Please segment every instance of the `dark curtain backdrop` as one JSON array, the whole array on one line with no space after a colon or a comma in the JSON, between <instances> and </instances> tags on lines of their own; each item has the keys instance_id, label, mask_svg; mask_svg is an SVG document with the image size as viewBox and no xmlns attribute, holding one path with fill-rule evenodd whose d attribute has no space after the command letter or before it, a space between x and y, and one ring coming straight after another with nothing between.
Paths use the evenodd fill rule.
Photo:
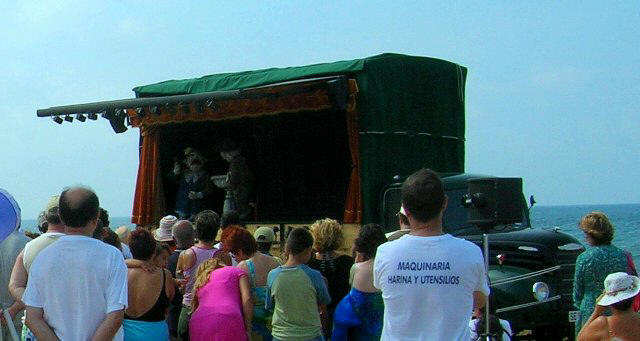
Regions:
<instances>
[{"instance_id":1,"label":"dark curtain backdrop","mask_svg":"<svg viewBox=\"0 0 640 341\"><path fill-rule=\"evenodd\" d=\"M160 170L168 213L174 209L177 183L170 175L175 158L181 158L185 147L196 147L209 160L204 167L210 175L225 174L228 165L213 148L217 143L229 137L242 146L242 153L256 177L255 195L258 219L262 221L275 220L310 220L323 217L330 217L341 220L344 214L346 193L351 172L351 157L344 111L325 110L314 112L301 112L225 121L171 124L160 126ZM214 211L221 212L225 193L217 188L209 198L209 205Z\"/></svg>"}]
</instances>

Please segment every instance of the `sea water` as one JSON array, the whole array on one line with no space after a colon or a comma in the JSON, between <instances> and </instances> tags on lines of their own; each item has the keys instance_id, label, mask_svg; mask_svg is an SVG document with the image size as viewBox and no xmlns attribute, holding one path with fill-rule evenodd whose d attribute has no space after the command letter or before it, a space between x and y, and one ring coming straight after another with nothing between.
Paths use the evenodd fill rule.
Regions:
<instances>
[{"instance_id":1,"label":"sea water","mask_svg":"<svg viewBox=\"0 0 640 341\"><path fill-rule=\"evenodd\" d=\"M594 211L599 211L605 213L609 218L615 229L615 234L612 244L620 248L629 251L632 255L637 268L640 270L640 204L623 204L619 205L583 205L561 206L534 206L530 212L531 223L534 228L549 228L558 227L561 231L569 234L577 238L583 245L588 246L582 232L578 227L578 223L583 216L588 213Z\"/></svg>"}]
</instances>

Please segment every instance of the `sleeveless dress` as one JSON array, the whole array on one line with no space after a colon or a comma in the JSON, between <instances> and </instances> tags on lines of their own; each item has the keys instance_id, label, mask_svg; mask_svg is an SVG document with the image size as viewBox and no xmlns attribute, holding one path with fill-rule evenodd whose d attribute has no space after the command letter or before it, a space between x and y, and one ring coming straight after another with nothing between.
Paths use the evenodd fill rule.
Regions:
<instances>
[{"instance_id":1,"label":"sleeveless dress","mask_svg":"<svg viewBox=\"0 0 640 341\"><path fill-rule=\"evenodd\" d=\"M230 266L226 266L212 271L207 283L195 293L198 297L198 307L192 314L189 324L189 331L190 341L210 341L247 340L247 332L244 325L244 321L239 283L240 278L247 275L244 270Z\"/></svg>"},{"instance_id":2,"label":"sleeveless dress","mask_svg":"<svg viewBox=\"0 0 640 341\"><path fill-rule=\"evenodd\" d=\"M261 337L263 341L271 341L272 337L270 329L272 313L265 308L265 303L267 295L267 286L256 286L255 281L255 266L252 260L246 260L245 263L247 264L254 302L252 326L252 332L257 334Z\"/></svg>"},{"instance_id":3,"label":"sleeveless dress","mask_svg":"<svg viewBox=\"0 0 640 341\"><path fill-rule=\"evenodd\" d=\"M216 248L206 249L195 246L193 246L189 249L194 253L195 260L194 265L190 268L183 271L184 278L189 278L185 286L185 292L183 296L183 305L190 306L193 295L192 291L195 281L198 267L205 261L214 257L221 250Z\"/></svg>"},{"instance_id":4,"label":"sleeveless dress","mask_svg":"<svg viewBox=\"0 0 640 341\"><path fill-rule=\"evenodd\" d=\"M170 302L165 291L165 287L166 277L164 271L162 271L162 287L158 298L153 306L145 313L138 317L131 317L125 313L123 322L124 332L124 341L169 340L169 335L168 326L165 320L165 312L168 307Z\"/></svg>"},{"instance_id":5,"label":"sleeveless dress","mask_svg":"<svg viewBox=\"0 0 640 341\"><path fill-rule=\"evenodd\" d=\"M188 279L185 288L182 303L182 308L178 319L177 332L179 338L185 340L189 340L189 321L191 314L191 303L193 296L192 290L195 282L198 267L205 261L215 256L221 250L217 248L205 249L194 245L189 249L193 252L195 259L194 265L190 268L183 271L183 276Z\"/></svg>"}]
</instances>

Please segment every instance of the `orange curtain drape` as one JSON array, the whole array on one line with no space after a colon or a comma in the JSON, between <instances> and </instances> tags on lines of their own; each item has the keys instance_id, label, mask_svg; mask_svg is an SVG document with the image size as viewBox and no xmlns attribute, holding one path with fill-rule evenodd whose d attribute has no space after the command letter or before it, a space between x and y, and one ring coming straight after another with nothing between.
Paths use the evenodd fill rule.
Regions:
<instances>
[{"instance_id":1,"label":"orange curtain drape","mask_svg":"<svg viewBox=\"0 0 640 341\"><path fill-rule=\"evenodd\" d=\"M136 185L132 218L132 223L137 225L146 226L157 223L162 217L165 211L164 192L160 175L159 154L160 156L159 139L159 131L158 127L152 126L142 126L141 130L142 144L140 152L140 157Z\"/></svg>"},{"instance_id":2,"label":"orange curtain drape","mask_svg":"<svg viewBox=\"0 0 640 341\"><path fill-rule=\"evenodd\" d=\"M349 99L346 114L346 119L348 132L349 146L352 162L352 167L345 203L344 215L343 219L345 223L362 223L362 201L360 177L359 133L357 119L358 117L356 107L356 98L358 91L357 84L354 79L349 79Z\"/></svg>"}]
</instances>

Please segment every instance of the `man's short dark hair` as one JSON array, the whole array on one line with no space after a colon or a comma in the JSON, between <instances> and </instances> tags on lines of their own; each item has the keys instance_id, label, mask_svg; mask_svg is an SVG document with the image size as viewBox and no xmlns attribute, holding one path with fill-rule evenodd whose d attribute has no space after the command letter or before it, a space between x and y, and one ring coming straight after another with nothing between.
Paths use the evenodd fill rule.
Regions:
<instances>
[{"instance_id":1,"label":"man's short dark hair","mask_svg":"<svg viewBox=\"0 0 640 341\"><path fill-rule=\"evenodd\" d=\"M209 242L214 241L219 229L220 221L219 215L215 212L211 210L204 210L197 214L195 218L195 225L196 235L198 239L202 241Z\"/></svg>"},{"instance_id":2,"label":"man's short dark hair","mask_svg":"<svg viewBox=\"0 0 640 341\"><path fill-rule=\"evenodd\" d=\"M220 225L223 229L231 225L240 225L240 218L238 212L235 210L228 210L222 214L222 216L220 219Z\"/></svg>"},{"instance_id":3,"label":"man's short dark hair","mask_svg":"<svg viewBox=\"0 0 640 341\"><path fill-rule=\"evenodd\" d=\"M286 249L290 254L295 255L302 253L313 245L313 237L311 233L307 229L300 227L292 229L289 234L286 243Z\"/></svg>"},{"instance_id":4,"label":"man's short dark hair","mask_svg":"<svg viewBox=\"0 0 640 341\"><path fill-rule=\"evenodd\" d=\"M403 184L401 193L402 197L402 204L405 210L409 212L417 221L426 222L431 220L438 216L443 206L445 198L444 188L439 176L433 171L429 169L421 169L407 178Z\"/></svg>"},{"instance_id":5,"label":"man's short dark hair","mask_svg":"<svg viewBox=\"0 0 640 341\"><path fill-rule=\"evenodd\" d=\"M59 204L59 213L61 221L68 227L73 228L82 228L88 225L92 220L97 218L99 211L99 200L96 194L90 189L83 187L73 187L64 190L60 195Z\"/></svg>"}]
</instances>

